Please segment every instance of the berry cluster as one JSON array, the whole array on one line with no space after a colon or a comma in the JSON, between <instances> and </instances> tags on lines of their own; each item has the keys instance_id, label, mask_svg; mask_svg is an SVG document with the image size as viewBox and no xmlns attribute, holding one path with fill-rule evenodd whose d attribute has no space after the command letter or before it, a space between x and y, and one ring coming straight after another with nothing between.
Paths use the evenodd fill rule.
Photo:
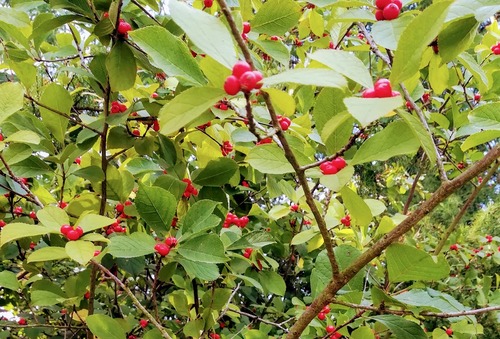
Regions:
<instances>
[{"instance_id":1,"label":"berry cluster","mask_svg":"<svg viewBox=\"0 0 500 339\"><path fill-rule=\"evenodd\" d=\"M342 337L342 336L343 335L338 332L336 332L336 328L332 325L327 325L325 329L328 334L330 334L330 339L338 339Z\"/></svg>"},{"instance_id":2,"label":"berry cluster","mask_svg":"<svg viewBox=\"0 0 500 339\"><path fill-rule=\"evenodd\" d=\"M375 0L375 4L378 9L376 10L375 15L377 21L387 20L391 20L396 19L399 15L402 8L402 0Z\"/></svg>"},{"instance_id":3,"label":"berry cluster","mask_svg":"<svg viewBox=\"0 0 500 339\"><path fill-rule=\"evenodd\" d=\"M159 243L155 245L154 250L163 257L169 254L170 250L177 245L178 241L175 237L167 237L163 243Z\"/></svg>"},{"instance_id":4,"label":"berry cluster","mask_svg":"<svg viewBox=\"0 0 500 339\"><path fill-rule=\"evenodd\" d=\"M61 226L60 231L67 239L71 241L78 240L83 234L83 230L79 225L75 228L70 225L66 224L65 224Z\"/></svg>"},{"instance_id":5,"label":"berry cluster","mask_svg":"<svg viewBox=\"0 0 500 339\"><path fill-rule=\"evenodd\" d=\"M492 53L495 55L500 55L500 41L498 42L494 45L491 48Z\"/></svg>"},{"instance_id":6,"label":"berry cluster","mask_svg":"<svg viewBox=\"0 0 500 339\"><path fill-rule=\"evenodd\" d=\"M196 196L198 195L198 191L192 184L191 180L187 178L185 178L181 180L187 184L187 186L183 194L184 198L188 198L192 195Z\"/></svg>"},{"instance_id":7,"label":"berry cluster","mask_svg":"<svg viewBox=\"0 0 500 339\"><path fill-rule=\"evenodd\" d=\"M219 101L216 105L215 103L214 107L224 111L228 110L228 104L227 100L223 100Z\"/></svg>"},{"instance_id":8,"label":"berry cluster","mask_svg":"<svg viewBox=\"0 0 500 339\"><path fill-rule=\"evenodd\" d=\"M228 95L236 95L240 90L245 92L249 92L254 89L259 89L263 86L261 81L263 78L262 74L258 71L252 71L250 66L247 62L243 61L238 61L233 67L232 71L232 75L228 76L225 81L224 85L224 89Z\"/></svg>"},{"instance_id":9,"label":"berry cluster","mask_svg":"<svg viewBox=\"0 0 500 339\"><path fill-rule=\"evenodd\" d=\"M349 227L351 226L351 219L350 215L347 215L342 218L341 219L340 221L344 226Z\"/></svg>"},{"instance_id":10,"label":"berry cluster","mask_svg":"<svg viewBox=\"0 0 500 339\"><path fill-rule=\"evenodd\" d=\"M122 226L121 225L121 220L119 219L117 219L114 223L110 225L105 228L106 234L109 235L116 232L117 233L124 233L126 232L126 228Z\"/></svg>"},{"instance_id":11,"label":"berry cluster","mask_svg":"<svg viewBox=\"0 0 500 339\"><path fill-rule=\"evenodd\" d=\"M227 156L229 154L233 151L233 146L230 141L224 141L222 145L220 147L221 151L223 156Z\"/></svg>"},{"instance_id":12,"label":"berry cluster","mask_svg":"<svg viewBox=\"0 0 500 339\"><path fill-rule=\"evenodd\" d=\"M382 98L399 96L401 94L397 91L393 91L391 85L390 81L387 79L383 78L378 80L375 83L374 88L370 88L365 90L362 94L363 99L364 98Z\"/></svg>"},{"instance_id":13,"label":"berry cluster","mask_svg":"<svg viewBox=\"0 0 500 339\"><path fill-rule=\"evenodd\" d=\"M284 117L280 115L277 116L278 120L278 121L282 130L285 131L289 128L291 124L291 120L287 117Z\"/></svg>"},{"instance_id":14,"label":"berry cluster","mask_svg":"<svg viewBox=\"0 0 500 339\"><path fill-rule=\"evenodd\" d=\"M326 305L321 311L318 315L318 319L322 320L322 321L326 319L326 313L327 315L330 311L330 309L328 305Z\"/></svg>"},{"instance_id":15,"label":"berry cluster","mask_svg":"<svg viewBox=\"0 0 500 339\"><path fill-rule=\"evenodd\" d=\"M341 170L346 167L346 163L344 159L342 157L338 157L330 161L323 162L319 167L323 175L335 174Z\"/></svg>"},{"instance_id":16,"label":"berry cluster","mask_svg":"<svg viewBox=\"0 0 500 339\"><path fill-rule=\"evenodd\" d=\"M111 114L122 113L126 111L127 109L127 107L123 104L117 101L113 101L111 105L111 109L110 112Z\"/></svg>"},{"instance_id":17,"label":"berry cluster","mask_svg":"<svg viewBox=\"0 0 500 339\"><path fill-rule=\"evenodd\" d=\"M493 239L493 236L491 235L486 235L485 238L486 238L486 242L491 243Z\"/></svg>"},{"instance_id":18,"label":"berry cluster","mask_svg":"<svg viewBox=\"0 0 500 339\"><path fill-rule=\"evenodd\" d=\"M129 206L133 204L132 203L130 200L128 200L123 203L125 204L119 203L115 206L115 208L116 212L119 213L119 218L126 219L130 217L124 212L125 206Z\"/></svg>"},{"instance_id":19,"label":"berry cluster","mask_svg":"<svg viewBox=\"0 0 500 339\"><path fill-rule=\"evenodd\" d=\"M17 206L13 208L13 213L17 216L21 216L23 213L23 208L19 206Z\"/></svg>"},{"instance_id":20,"label":"berry cluster","mask_svg":"<svg viewBox=\"0 0 500 339\"><path fill-rule=\"evenodd\" d=\"M226 217L223 224L223 228L228 228L232 225L235 225L240 228L245 228L249 221L249 218L246 216L239 218L234 214L229 212Z\"/></svg>"},{"instance_id":21,"label":"berry cluster","mask_svg":"<svg viewBox=\"0 0 500 339\"><path fill-rule=\"evenodd\" d=\"M244 257L248 259L248 257L249 259L251 255L253 251L253 249L251 248L245 248L243 255Z\"/></svg>"},{"instance_id":22,"label":"berry cluster","mask_svg":"<svg viewBox=\"0 0 500 339\"><path fill-rule=\"evenodd\" d=\"M118 34L119 35L125 38L125 39L128 38L128 32L132 30L132 28L130 24L123 19L119 19L119 23L117 28L117 32Z\"/></svg>"}]
</instances>

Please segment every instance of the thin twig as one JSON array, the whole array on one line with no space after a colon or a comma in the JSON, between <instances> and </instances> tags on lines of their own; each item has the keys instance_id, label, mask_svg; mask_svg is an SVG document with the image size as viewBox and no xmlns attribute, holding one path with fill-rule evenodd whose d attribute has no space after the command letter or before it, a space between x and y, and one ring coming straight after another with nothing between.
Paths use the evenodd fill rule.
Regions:
<instances>
[{"instance_id":1,"label":"thin twig","mask_svg":"<svg viewBox=\"0 0 500 339\"><path fill-rule=\"evenodd\" d=\"M161 333L164 338L171 339L171 337L166 330L156 319L141 303L135 296L131 290L119 279L106 268L97 262L91 259L91 263L102 271L106 275L110 277L114 282L120 286L131 299L135 305L151 322Z\"/></svg>"},{"instance_id":2,"label":"thin twig","mask_svg":"<svg viewBox=\"0 0 500 339\"><path fill-rule=\"evenodd\" d=\"M131 0L131 2L139 8L150 18L156 23L161 26L161 24L153 15L149 13L145 7L144 7L139 3L135 0Z\"/></svg>"},{"instance_id":3,"label":"thin twig","mask_svg":"<svg viewBox=\"0 0 500 339\"><path fill-rule=\"evenodd\" d=\"M229 298L224 308L220 314L218 318L218 320L222 319L224 315L225 315L229 308L230 304L232 300L235 296L240 287L242 282L240 281L234 289Z\"/></svg>"},{"instance_id":4,"label":"thin twig","mask_svg":"<svg viewBox=\"0 0 500 339\"><path fill-rule=\"evenodd\" d=\"M255 321L261 322L267 324L277 327L286 333L288 333L288 329L284 327L279 323L276 323L262 318L256 315L241 311L232 309L230 311L247 317Z\"/></svg>"},{"instance_id":5,"label":"thin twig","mask_svg":"<svg viewBox=\"0 0 500 339\"><path fill-rule=\"evenodd\" d=\"M27 195L32 198L35 203L41 208L45 207L44 206L38 198L38 197L33 194L30 190L28 186L18 177L14 174L12 170L4 158L2 154L0 154L0 159L3 164L8 172L10 176L15 182L19 184L24 191L27 192Z\"/></svg>"}]
</instances>

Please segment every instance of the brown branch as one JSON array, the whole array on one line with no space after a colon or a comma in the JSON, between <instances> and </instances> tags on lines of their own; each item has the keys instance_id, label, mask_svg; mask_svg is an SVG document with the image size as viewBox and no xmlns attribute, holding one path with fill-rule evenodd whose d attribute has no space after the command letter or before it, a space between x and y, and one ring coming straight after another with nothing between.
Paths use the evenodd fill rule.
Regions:
<instances>
[{"instance_id":1,"label":"brown branch","mask_svg":"<svg viewBox=\"0 0 500 339\"><path fill-rule=\"evenodd\" d=\"M153 15L149 13L145 7L144 7L139 3L135 0L131 0L131 2L144 12L144 13L156 23L161 26L161 24Z\"/></svg>"},{"instance_id":2,"label":"brown branch","mask_svg":"<svg viewBox=\"0 0 500 339\"><path fill-rule=\"evenodd\" d=\"M229 308L230 304L232 300L235 296L241 285L241 280L234 289L225 305L224 309L223 309L218 318L218 320L223 319L221 318L225 315Z\"/></svg>"},{"instance_id":3,"label":"brown branch","mask_svg":"<svg viewBox=\"0 0 500 339\"><path fill-rule=\"evenodd\" d=\"M231 309L230 312L233 312L247 317L253 320L277 327L286 333L288 333L288 329L282 326L282 324L273 322L262 318L256 315L252 314L242 311Z\"/></svg>"},{"instance_id":4,"label":"brown branch","mask_svg":"<svg viewBox=\"0 0 500 339\"><path fill-rule=\"evenodd\" d=\"M409 194L404 206L403 210L403 214L406 215L407 214L411 203L413 199L416 188L417 184L418 186L418 181L422 173L422 168L419 168L419 169L416 175L415 176L413 183L409 192Z\"/></svg>"},{"instance_id":5,"label":"brown branch","mask_svg":"<svg viewBox=\"0 0 500 339\"><path fill-rule=\"evenodd\" d=\"M363 23L359 22L358 21L357 25L359 29L363 33L373 52L376 55L386 63L389 67L390 68L392 64L391 61L388 56L384 55L380 50L372 38L370 33L368 31Z\"/></svg>"},{"instance_id":6,"label":"brown branch","mask_svg":"<svg viewBox=\"0 0 500 339\"><path fill-rule=\"evenodd\" d=\"M166 330L156 319L141 303L135 296L131 290L117 277L113 274L106 268L97 262L91 259L91 263L98 268L106 275L112 279L115 283L119 285L122 289L131 299L134 304L150 321L161 333L163 338L171 339L171 337Z\"/></svg>"},{"instance_id":7,"label":"brown branch","mask_svg":"<svg viewBox=\"0 0 500 339\"><path fill-rule=\"evenodd\" d=\"M25 93L24 97L37 105L50 111L54 113L67 119L75 124L82 126L82 127L90 130L99 135L102 135L102 132L87 125L75 119L69 115L65 113L50 107L38 101L30 96L26 94Z\"/></svg>"},{"instance_id":8,"label":"brown branch","mask_svg":"<svg viewBox=\"0 0 500 339\"><path fill-rule=\"evenodd\" d=\"M441 251L449 237L453 233L461 219L466 212L469 207L475 199L481 190L481 189L485 187L487 183L490 179L496 172L498 168L500 163L497 161L484 178L480 185L476 187L453 220L452 222L445 232L435 250L433 255L438 255Z\"/></svg>"},{"instance_id":9,"label":"brown branch","mask_svg":"<svg viewBox=\"0 0 500 339\"><path fill-rule=\"evenodd\" d=\"M323 291L322 291L291 328L287 338L298 338L308 325L317 315L324 306L333 300L337 292L344 286L364 267L372 260L380 255L387 247L413 228L421 220L449 196L466 183L487 169L494 162L500 157L500 144L492 149L478 162L453 180L442 182L441 185L429 199L424 202L410 215L389 233L385 235L344 270L340 274L337 278L330 281Z\"/></svg>"}]
</instances>

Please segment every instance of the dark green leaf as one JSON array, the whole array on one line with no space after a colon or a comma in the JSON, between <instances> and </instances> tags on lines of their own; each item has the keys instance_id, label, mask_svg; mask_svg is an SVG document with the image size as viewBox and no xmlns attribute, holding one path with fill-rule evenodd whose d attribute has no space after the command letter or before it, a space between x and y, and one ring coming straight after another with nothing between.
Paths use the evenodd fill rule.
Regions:
<instances>
[{"instance_id":1,"label":"dark green leaf","mask_svg":"<svg viewBox=\"0 0 500 339\"><path fill-rule=\"evenodd\" d=\"M171 193L164 189L159 187L149 187L144 185L140 185L135 201L137 210L144 222L159 234L165 234L169 229L176 210L177 202L175 197Z\"/></svg>"},{"instance_id":2,"label":"dark green leaf","mask_svg":"<svg viewBox=\"0 0 500 339\"><path fill-rule=\"evenodd\" d=\"M117 91L126 90L134 86L137 73L136 63L134 55L129 46L123 42L117 42L113 47L106 60L106 66L112 91Z\"/></svg>"},{"instance_id":3,"label":"dark green leaf","mask_svg":"<svg viewBox=\"0 0 500 339\"><path fill-rule=\"evenodd\" d=\"M204 186L214 186L212 187L222 186L228 183L229 181L238 169L238 165L234 160L227 158L218 158L218 159L209 161L206 167L197 172L193 179L193 182L199 185Z\"/></svg>"},{"instance_id":4,"label":"dark green leaf","mask_svg":"<svg viewBox=\"0 0 500 339\"><path fill-rule=\"evenodd\" d=\"M380 315L369 317L372 319L381 323L390 329L391 332L396 335L396 338L401 339L407 338L418 339L427 339L428 337L419 325L414 322L410 321L398 316L392 315Z\"/></svg>"},{"instance_id":5,"label":"dark green leaf","mask_svg":"<svg viewBox=\"0 0 500 339\"><path fill-rule=\"evenodd\" d=\"M223 244L218 236L214 234L210 234L206 235L202 235L196 238L192 238L185 242L179 243L178 253L187 259L195 262L210 263L222 263L228 261L228 259L224 253L224 248Z\"/></svg>"},{"instance_id":6,"label":"dark green leaf","mask_svg":"<svg viewBox=\"0 0 500 339\"><path fill-rule=\"evenodd\" d=\"M87 325L91 331L94 335L100 338L113 339L122 339L126 338L126 333L124 329L120 325L118 321L106 315L102 314L94 314L87 317L86 320Z\"/></svg>"},{"instance_id":7,"label":"dark green leaf","mask_svg":"<svg viewBox=\"0 0 500 339\"><path fill-rule=\"evenodd\" d=\"M120 258L132 258L147 255L154 253L154 247L156 243L154 239L150 236L144 233L137 232L127 236L116 236L111 239L111 242L108 248L109 253L115 257Z\"/></svg>"},{"instance_id":8,"label":"dark green leaf","mask_svg":"<svg viewBox=\"0 0 500 339\"><path fill-rule=\"evenodd\" d=\"M278 36L283 35L290 29L297 24L297 22L301 15L301 6L297 3L291 0L271 0L266 2L265 2L263 6L259 8L259 10L251 22L252 26L252 31L259 33L264 33L268 35L276 35Z\"/></svg>"},{"instance_id":9,"label":"dark green leaf","mask_svg":"<svg viewBox=\"0 0 500 339\"><path fill-rule=\"evenodd\" d=\"M199 232L213 228L219 224L220 218L213 214L215 209L219 203L211 200L200 200L190 207L185 217L184 217L182 229L184 233L190 232L195 233Z\"/></svg>"}]
</instances>

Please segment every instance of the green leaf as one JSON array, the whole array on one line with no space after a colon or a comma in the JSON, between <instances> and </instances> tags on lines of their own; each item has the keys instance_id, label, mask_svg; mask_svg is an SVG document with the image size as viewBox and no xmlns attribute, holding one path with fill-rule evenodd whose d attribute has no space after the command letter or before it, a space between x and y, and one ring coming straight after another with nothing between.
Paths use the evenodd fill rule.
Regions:
<instances>
[{"instance_id":1,"label":"green leaf","mask_svg":"<svg viewBox=\"0 0 500 339\"><path fill-rule=\"evenodd\" d=\"M39 175L45 174L52 173L52 171L48 165L42 160L36 156L31 156L24 160L12 165L11 168L15 175L19 177L35 177Z\"/></svg>"},{"instance_id":2,"label":"green leaf","mask_svg":"<svg viewBox=\"0 0 500 339\"><path fill-rule=\"evenodd\" d=\"M408 25L412 21L413 17L411 16L401 16L394 20L388 20L378 21L373 24L371 32L375 42L379 45L387 49L396 50L401 36Z\"/></svg>"},{"instance_id":3,"label":"green leaf","mask_svg":"<svg viewBox=\"0 0 500 339\"><path fill-rule=\"evenodd\" d=\"M450 8L449 15L448 13L447 21L451 21L461 17L470 16L474 16L478 22L482 22L486 20L492 16L500 10L500 5L497 0L456 0Z\"/></svg>"},{"instance_id":4,"label":"green leaf","mask_svg":"<svg viewBox=\"0 0 500 339\"><path fill-rule=\"evenodd\" d=\"M447 64L443 64L440 56L433 53L430 56L428 80L433 90L437 93L441 93L447 89L449 81L450 75L450 71Z\"/></svg>"},{"instance_id":5,"label":"green leaf","mask_svg":"<svg viewBox=\"0 0 500 339\"><path fill-rule=\"evenodd\" d=\"M415 18L408 25L401 35L403 38L399 40L397 48L395 52L393 65L390 79L393 84L401 82L410 78L419 70L421 60L423 53L429 44L433 41L440 31L446 17L448 8L453 1L440 1L429 6Z\"/></svg>"},{"instance_id":6,"label":"green leaf","mask_svg":"<svg viewBox=\"0 0 500 339\"><path fill-rule=\"evenodd\" d=\"M186 126L195 120L216 103L227 95L224 90L218 88L202 87L193 87L183 92L168 103L160 110L159 117L162 122L161 133L164 134L169 134L177 132L181 128Z\"/></svg>"},{"instance_id":7,"label":"green leaf","mask_svg":"<svg viewBox=\"0 0 500 339\"><path fill-rule=\"evenodd\" d=\"M368 206L360 196L349 188L345 187L340 190L344 205L348 210L353 219L354 223L358 224L363 227L368 225L372 219L372 214L370 209Z\"/></svg>"},{"instance_id":8,"label":"green leaf","mask_svg":"<svg viewBox=\"0 0 500 339\"><path fill-rule=\"evenodd\" d=\"M463 152L464 150L464 152L469 149L496 139L500 137L500 130L485 130L487 131L482 131L469 136L465 140L460 147Z\"/></svg>"},{"instance_id":9,"label":"green leaf","mask_svg":"<svg viewBox=\"0 0 500 339\"><path fill-rule=\"evenodd\" d=\"M463 52L458 56L458 60L466 67L468 71L470 71L474 78L476 82L478 89L482 92L486 92L490 85L487 75L481 67L474 58L474 57L467 53Z\"/></svg>"},{"instance_id":10,"label":"green leaf","mask_svg":"<svg viewBox=\"0 0 500 339\"><path fill-rule=\"evenodd\" d=\"M58 207L54 206L46 206L42 210L37 211L37 217L41 224L51 230L55 232L59 232L60 228L64 224L70 224L69 217L66 212L62 209Z\"/></svg>"},{"instance_id":11,"label":"green leaf","mask_svg":"<svg viewBox=\"0 0 500 339\"><path fill-rule=\"evenodd\" d=\"M112 48L106 59L106 67L109 77L109 81L112 91L119 91L126 90L134 86L137 73L137 68L135 58L133 53L129 46L123 42L118 41Z\"/></svg>"},{"instance_id":12,"label":"green leaf","mask_svg":"<svg viewBox=\"0 0 500 339\"><path fill-rule=\"evenodd\" d=\"M79 169L71 174L82 178L90 181L94 183L104 180L104 174L100 166L89 166Z\"/></svg>"},{"instance_id":13,"label":"green leaf","mask_svg":"<svg viewBox=\"0 0 500 339\"><path fill-rule=\"evenodd\" d=\"M465 306L449 295L429 288L427 290L415 289L410 290L394 296L393 298L404 304L414 306L421 307L430 311L438 311L448 313L460 312L470 310L470 308Z\"/></svg>"},{"instance_id":14,"label":"green leaf","mask_svg":"<svg viewBox=\"0 0 500 339\"><path fill-rule=\"evenodd\" d=\"M65 250L68 256L80 264L85 265L94 257L94 253L96 249L92 242L81 240L76 241L70 241L66 243Z\"/></svg>"},{"instance_id":15,"label":"green leaf","mask_svg":"<svg viewBox=\"0 0 500 339\"><path fill-rule=\"evenodd\" d=\"M34 306L51 306L59 303L65 301L65 295L60 286L50 281L46 280L40 280L35 282L31 286L31 301Z\"/></svg>"},{"instance_id":16,"label":"green leaf","mask_svg":"<svg viewBox=\"0 0 500 339\"><path fill-rule=\"evenodd\" d=\"M156 244L154 238L145 233L136 232L128 236L116 236L111 239L111 242L108 248L109 253L115 257L120 258L132 258L147 255L154 253L154 247Z\"/></svg>"},{"instance_id":17,"label":"green leaf","mask_svg":"<svg viewBox=\"0 0 500 339\"><path fill-rule=\"evenodd\" d=\"M94 230L103 228L112 224L116 221L113 219L103 216L95 214L85 214L84 216L79 219L75 225L77 225L81 227L85 233Z\"/></svg>"},{"instance_id":18,"label":"green leaf","mask_svg":"<svg viewBox=\"0 0 500 339\"><path fill-rule=\"evenodd\" d=\"M363 62L350 52L330 49L319 49L310 55L310 58L319 62L337 72L367 88L373 87L373 84L371 76L367 68Z\"/></svg>"},{"instance_id":19,"label":"green leaf","mask_svg":"<svg viewBox=\"0 0 500 339\"><path fill-rule=\"evenodd\" d=\"M282 150L278 146L274 144L263 144L265 145L260 145L251 149L246 158L246 161L254 168L259 171L263 173L270 174L283 174L290 173L294 172L293 168L288 161L284 155Z\"/></svg>"},{"instance_id":20,"label":"green leaf","mask_svg":"<svg viewBox=\"0 0 500 339\"><path fill-rule=\"evenodd\" d=\"M284 296L286 291L286 286L285 282L281 276L277 273L273 271L260 271L259 274L259 280L266 293L270 293L281 296Z\"/></svg>"},{"instance_id":21,"label":"green leaf","mask_svg":"<svg viewBox=\"0 0 500 339\"><path fill-rule=\"evenodd\" d=\"M193 182L199 185L204 186L218 187L227 184L232 177L237 171L238 167L237 163L233 160L228 158L217 158L219 159L212 160L208 162L207 166L202 169L193 176Z\"/></svg>"},{"instance_id":22,"label":"green leaf","mask_svg":"<svg viewBox=\"0 0 500 339\"><path fill-rule=\"evenodd\" d=\"M411 128L403 121L399 120L391 123L385 128L367 140L359 149L354 156L350 164L352 165L375 161L375 160L384 161L394 156L406 154L412 154L416 152L420 146L419 139L416 138Z\"/></svg>"},{"instance_id":23,"label":"green leaf","mask_svg":"<svg viewBox=\"0 0 500 339\"><path fill-rule=\"evenodd\" d=\"M301 6L292 0L271 0L264 3L263 7L260 7L257 13L251 22L252 27L252 31L269 35L283 35L290 29L296 25L301 15Z\"/></svg>"},{"instance_id":24,"label":"green leaf","mask_svg":"<svg viewBox=\"0 0 500 339\"><path fill-rule=\"evenodd\" d=\"M429 281L438 280L449 276L450 267L443 255L438 256L437 261L429 254L412 246L401 244L392 244L387 248L386 255L387 265L389 277L391 282L402 282L411 280L424 281Z\"/></svg>"},{"instance_id":25,"label":"green leaf","mask_svg":"<svg viewBox=\"0 0 500 339\"><path fill-rule=\"evenodd\" d=\"M300 68L298 69L289 70L263 79L264 85L271 86L283 83L293 83L297 84L318 86L339 88L343 88L347 86L347 82L345 78L337 72L329 69L319 68Z\"/></svg>"},{"instance_id":26,"label":"green leaf","mask_svg":"<svg viewBox=\"0 0 500 339\"><path fill-rule=\"evenodd\" d=\"M51 230L45 227L35 225L20 223L10 223L3 227L0 233L0 247L12 241L24 238L48 234Z\"/></svg>"},{"instance_id":27,"label":"green leaf","mask_svg":"<svg viewBox=\"0 0 500 339\"><path fill-rule=\"evenodd\" d=\"M290 58L290 52L284 43L280 40L275 41L273 40L249 39L255 46L274 59L283 65L288 67L289 62Z\"/></svg>"},{"instance_id":28,"label":"green leaf","mask_svg":"<svg viewBox=\"0 0 500 339\"><path fill-rule=\"evenodd\" d=\"M54 260L59 260L68 258L68 254L66 252L65 248L61 247L50 246L48 247L44 247L37 250L30 254L27 260L28 263L35 262L42 262Z\"/></svg>"},{"instance_id":29,"label":"green leaf","mask_svg":"<svg viewBox=\"0 0 500 339\"><path fill-rule=\"evenodd\" d=\"M5 270L4 270L0 272L0 287L16 291L20 288L20 286L19 282L15 273Z\"/></svg>"},{"instance_id":30,"label":"green leaf","mask_svg":"<svg viewBox=\"0 0 500 339\"><path fill-rule=\"evenodd\" d=\"M217 280L220 275L219 270L216 264L206 263L201 263L189 260L181 257L178 261L184 268L188 274L192 278L197 278L202 280L211 281Z\"/></svg>"},{"instance_id":31,"label":"green leaf","mask_svg":"<svg viewBox=\"0 0 500 339\"><path fill-rule=\"evenodd\" d=\"M321 132L321 138L324 142L327 148L328 152L333 154L342 148L348 141L352 134L354 120L350 114L346 110L336 115L327 122L324 126Z\"/></svg>"},{"instance_id":32,"label":"green leaf","mask_svg":"<svg viewBox=\"0 0 500 339\"><path fill-rule=\"evenodd\" d=\"M169 2L170 15L175 23L182 28L189 38L191 42L195 44L202 52L208 55L229 69L236 63L237 57L232 37L225 25L216 17L194 8L179 1L174 0Z\"/></svg>"},{"instance_id":33,"label":"green leaf","mask_svg":"<svg viewBox=\"0 0 500 339\"><path fill-rule=\"evenodd\" d=\"M320 92L317 98L314 106L313 115L317 130L321 135L324 128L327 124L331 120L337 115L347 110L343 102L345 94L341 89L333 88L323 88Z\"/></svg>"},{"instance_id":34,"label":"green leaf","mask_svg":"<svg viewBox=\"0 0 500 339\"><path fill-rule=\"evenodd\" d=\"M23 131L18 131L9 135L4 141L6 142L15 143L37 144L39 144L41 140L39 135L36 133L31 131L25 130L21 130Z\"/></svg>"},{"instance_id":35,"label":"green leaf","mask_svg":"<svg viewBox=\"0 0 500 339\"><path fill-rule=\"evenodd\" d=\"M350 334L350 339L374 339L375 337L371 327L367 326L360 326Z\"/></svg>"},{"instance_id":36,"label":"green leaf","mask_svg":"<svg viewBox=\"0 0 500 339\"><path fill-rule=\"evenodd\" d=\"M482 105L476 108L469 113L469 120L474 126L476 128L484 130L500 130L500 103L487 103L489 104Z\"/></svg>"},{"instance_id":37,"label":"green leaf","mask_svg":"<svg viewBox=\"0 0 500 339\"><path fill-rule=\"evenodd\" d=\"M333 175L324 175L320 177L320 181L322 185L324 185L333 191L336 192L340 191L344 186L350 182L354 174L354 166L348 166L337 173Z\"/></svg>"},{"instance_id":38,"label":"green leaf","mask_svg":"<svg viewBox=\"0 0 500 339\"><path fill-rule=\"evenodd\" d=\"M428 339L428 337L419 325L414 322L410 321L398 316L392 315L380 315L371 317L369 318L381 323L387 327L395 334L396 338Z\"/></svg>"},{"instance_id":39,"label":"green leaf","mask_svg":"<svg viewBox=\"0 0 500 339\"><path fill-rule=\"evenodd\" d=\"M176 211L177 202L175 198L171 193L164 189L159 187L150 187L140 184L138 192L135 201L136 207L139 214L146 224L152 228L157 234L165 234L170 228L171 223Z\"/></svg>"},{"instance_id":40,"label":"green leaf","mask_svg":"<svg viewBox=\"0 0 500 339\"><path fill-rule=\"evenodd\" d=\"M187 259L195 262L212 263L222 263L228 261L228 259L224 253L224 245L218 236L214 234L203 235L190 239L185 242L181 242L178 246L178 253Z\"/></svg>"},{"instance_id":41,"label":"green leaf","mask_svg":"<svg viewBox=\"0 0 500 339\"><path fill-rule=\"evenodd\" d=\"M128 171L134 175L142 174L155 171L163 171L163 169L156 163L146 158L134 158L125 164Z\"/></svg>"},{"instance_id":42,"label":"green leaf","mask_svg":"<svg viewBox=\"0 0 500 339\"><path fill-rule=\"evenodd\" d=\"M314 237L319 233L319 231L314 229L308 229L297 234L293 237L291 241L291 245L299 245L304 243L310 240Z\"/></svg>"},{"instance_id":43,"label":"green leaf","mask_svg":"<svg viewBox=\"0 0 500 339\"><path fill-rule=\"evenodd\" d=\"M189 49L184 42L164 28L160 26L149 26L129 32L134 41L148 56L154 66L161 69L170 76L174 76L186 80L188 84L203 85L206 81L196 61L192 56Z\"/></svg>"},{"instance_id":44,"label":"green leaf","mask_svg":"<svg viewBox=\"0 0 500 339\"><path fill-rule=\"evenodd\" d=\"M438 36L439 53L442 59L442 63L447 63L453 60L455 57L468 48L473 41L476 35L479 22L473 17L467 17L451 22Z\"/></svg>"},{"instance_id":45,"label":"green leaf","mask_svg":"<svg viewBox=\"0 0 500 339\"><path fill-rule=\"evenodd\" d=\"M394 96L396 97L380 98L369 98L349 97L344 99L344 103L352 116L360 122L363 127L383 117L402 105L403 103L401 96Z\"/></svg>"},{"instance_id":46,"label":"green leaf","mask_svg":"<svg viewBox=\"0 0 500 339\"><path fill-rule=\"evenodd\" d=\"M183 220L182 229L184 233L190 232L195 233L199 232L213 228L219 224L220 218L213 214L215 209L219 203L211 200L200 200L191 206Z\"/></svg>"},{"instance_id":47,"label":"green leaf","mask_svg":"<svg viewBox=\"0 0 500 339\"><path fill-rule=\"evenodd\" d=\"M419 140L420 144L424 150L431 164L434 164L436 161L436 154L434 142L432 138L418 118L408 113L399 110L398 114L408 125L413 135Z\"/></svg>"},{"instance_id":48,"label":"green leaf","mask_svg":"<svg viewBox=\"0 0 500 339\"><path fill-rule=\"evenodd\" d=\"M100 338L113 339L122 339L126 338L126 333L118 321L106 315L102 314L94 314L87 317L86 320L87 325L91 331L94 335Z\"/></svg>"},{"instance_id":49,"label":"green leaf","mask_svg":"<svg viewBox=\"0 0 500 339\"><path fill-rule=\"evenodd\" d=\"M73 105L73 100L69 92L60 85L51 82L45 89L39 101L46 106L63 113L69 116L71 108ZM46 108L40 107L40 114L45 125L50 131L57 141L63 143L69 120L66 118L57 114Z\"/></svg>"}]
</instances>

